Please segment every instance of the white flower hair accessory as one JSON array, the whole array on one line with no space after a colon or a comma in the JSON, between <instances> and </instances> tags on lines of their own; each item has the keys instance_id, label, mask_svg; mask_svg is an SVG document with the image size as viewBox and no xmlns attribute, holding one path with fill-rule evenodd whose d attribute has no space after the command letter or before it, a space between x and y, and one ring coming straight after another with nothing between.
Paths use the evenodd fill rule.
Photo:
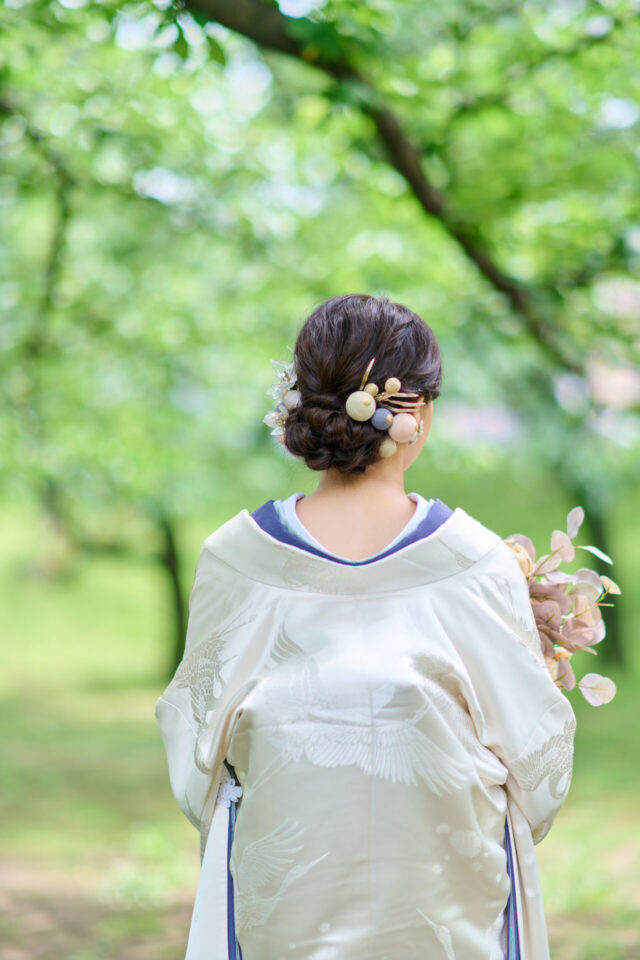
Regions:
<instances>
[{"instance_id":1,"label":"white flower hair accessory","mask_svg":"<svg viewBox=\"0 0 640 960\"><path fill-rule=\"evenodd\" d=\"M294 359L290 362L275 360L270 361L278 379L266 392L274 400L275 408L267 413L263 419L264 423L271 428L271 434L281 438L284 433L284 423L289 412L301 403L301 395L299 390L294 389L297 382L297 376Z\"/></svg>"}]
</instances>

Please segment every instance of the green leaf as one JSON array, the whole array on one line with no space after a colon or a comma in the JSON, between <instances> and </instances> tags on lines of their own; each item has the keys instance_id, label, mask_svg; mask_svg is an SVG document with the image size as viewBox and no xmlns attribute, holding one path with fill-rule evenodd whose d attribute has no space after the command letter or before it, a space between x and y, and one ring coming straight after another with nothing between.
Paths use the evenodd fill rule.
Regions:
<instances>
[{"instance_id":1,"label":"green leaf","mask_svg":"<svg viewBox=\"0 0 640 960\"><path fill-rule=\"evenodd\" d=\"M211 59L223 65L226 65L226 56L224 50L217 40L212 35L207 35L207 40Z\"/></svg>"},{"instance_id":2,"label":"green leaf","mask_svg":"<svg viewBox=\"0 0 640 960\"><path fill-rule=\"evenodd\" d=\"M287 18L285 24L285 30L288 35L299 42L301 46L303 58L310 61L337 61L342 59L344 44L335 27L329 23L317 23L304 18L297 19Z\"/></svg>"},{"instance_id":3,"label":"green leaf","mask_svg":"<svg viewBox=\"0 0 640 960\"><path fill-rule=\"evenodd\" d=\"M175 42L173 48L176 53L185 61L189 55L190 49L182 30L181 29L178 37Z\"/></svg>"}]
</instances>

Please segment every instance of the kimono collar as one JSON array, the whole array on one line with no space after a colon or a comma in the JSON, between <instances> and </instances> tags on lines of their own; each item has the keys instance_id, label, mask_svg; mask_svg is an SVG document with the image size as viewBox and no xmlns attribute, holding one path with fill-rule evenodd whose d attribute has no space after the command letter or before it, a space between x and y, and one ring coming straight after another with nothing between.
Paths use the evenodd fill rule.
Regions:
<instances>
[{"instance_id":1,"label":"kimono collar","mask_svg":"<svg viewBox=\"0 0 640 960\"><path fill-rule=\"evenodd\" d=\"M501 537L457 506L445 520L428 535L396 550L382 554L380 558L364 563L346 564L280 540L265 531L245 508L205 539L203 549L225 565L254 581L285 589L322 594L379 594L438 581L470 567L501 542Z\"/></svg>"},{"instance_id":2,"label":"kimono collar","mask_svg":"<svg viewBox=\"0 0 640 960\"><path fill-rule=\"evenodd\" d=\"M373 562L372 557L358 561L353 561L333 556L329 552L317 548L302 539L282 522L273 500L269 500L259 508L251 514L261 528L278 540L299 547L310 553L327 558L335 562L349 566L355 566L367 564ZM420 539L430 534L446 519L451 515L452 510L437 497L430 506L426 516L396 544L378 553L374 558L377 560L404 547L415 540Z\"/></svg>"}]
</instances>

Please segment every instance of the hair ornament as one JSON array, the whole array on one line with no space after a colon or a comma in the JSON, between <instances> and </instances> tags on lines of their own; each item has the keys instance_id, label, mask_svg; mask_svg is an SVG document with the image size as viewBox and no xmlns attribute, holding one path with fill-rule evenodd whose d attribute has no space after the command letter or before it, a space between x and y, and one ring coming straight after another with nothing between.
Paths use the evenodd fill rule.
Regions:
<instances>
[{"instance_id":1,"label":"hair ornament","mask_svg":"<svg viewBox=\"0 0 640 960\"><path fill-rule=\"evenodd\" d=\"M367 380L376 358L372 358L368 364L361 381L359 389L348 395L345 406L347 414L353 419L360 422L370 421L375 429L388 432L380 444L377 451L383 459L396 453L397 443L414 443L423 431L422 419L418 424L411 411L426 403L416 399L420 394L416 391L402 391L401 381L396 377L387 378L382 392L377 384ZM302 402L301 394L297 387L297 374L294 357L291 362L270 360L277 377L276 382L265 392L274 400L274 408L265 415L263 422L271 428L271 433L281 441L284 435L285 422L288 414Z\"/></svg>"},{"instance_id":2,"label":"hair ornament","mask_svg":"<svg viewBox=\"0 0 640 960\"><path fill-rule=\"evenodd\" d=\"M301 392L295 388L297 383L297 375L294 358L290 363L274 360L270 361L277 376L277 381L265 392L274 400L275 408L267 413L263 419L264 423L271 428L271 434L281 438L284 434L284 424L289 412L301 403Z\"/></svg>"},{"instance_id":3,"label":"hair ornament","mask_svg":"<svg viewBox=\"0 0 640 960\"><path fill-rule=\"evenodd\" d=\"M389 432L379 445L378 452L382 458L391 457L396 451L398 443L414 443L422 431L411 411L420 406L426 405L426 402L415 399L420 394L415 391L402 391L401 381L396 377L390 377L385 381L384 390L380 392L378 385L367 380L375 361L375 357L369 361L362 379L359 389L348 395L346 402L346 412L353 419L360 422L370 421L376 429Z\"/></svg>"}]
</instances>

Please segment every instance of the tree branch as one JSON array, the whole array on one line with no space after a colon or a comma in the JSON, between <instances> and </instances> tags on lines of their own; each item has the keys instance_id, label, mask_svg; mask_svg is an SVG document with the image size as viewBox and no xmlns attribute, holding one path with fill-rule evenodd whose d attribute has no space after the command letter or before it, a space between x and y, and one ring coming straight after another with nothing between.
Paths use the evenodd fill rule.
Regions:
<instances>
[{"instance_id":1,"label":"tree branch","mask_svg":"<svg viewBox=\"0 0 640 960\"><path fill-rule=\"evenodd\" d=\"M258 0L188 0L187 8L243 35L261 47L292 56L318 68L335 78L349 78L366 86L372 95L360 107L373 119L379 139L384 146L391 163L408 184L425 213L437 219L469 259L492 286L507 297L512 308L523 320L531 333L553 361L578 373L582 373L582 366L561 347L550 324L541 318L534 304L531 290L501 270L484 244L479 241L473 230L454 216L448 209L445 196L431 184L423 169L419 151L406 134L397 116L381 104L379 95L349 63L342 51L332 56L322 50L322 32L324 25L305 19L304 41L298 39L301 21L284 15L274 6L264 4ZM318 42L313 41L317 31Z\"/></svg>"},{"instance_id":2,"label":"tree branch","mask_svg":"<svg viewBox=\"0 0 640 960\"><path fill-rule=\"evenodd\" d=\"M425 212L441 221L451 236L494 287L507 296L514 310L531 322L525 289L514 280L502 273L485 249L478 245L464 227L455 225L446 209L444 196L431 185L424 173L418 149L404 135L396 116L388 109L371 111L380 139L384 143L393 166L406 180Z\"/></svg>"},{"instance_id":3,"label":"tree branch","mask_svg":"<svg viewBox=\"0 0 640 960\"><path fill-rule=\"evenodd\" d=\"M24 114L19 106L4 98L0 98L0 115L10 116L16 114L25 122L25 131L29 139L34 145L51 168L60 182L65 182L70 187L75 185L74 179L69 172L63 160L49 145L46 138L37 130Z\"/></svg>"},{"instance_id":4,"label":"tree branch","mask_svg":"<svg viewBox=\"0 0 640 960\"><path fill-rule=\"evenodd\" d=\"M342 55L331 57L324 49L326 38L325 26L303 18L291 18L281 13L275 3L265 3L258 0L179 0L174 3L175 8L183 7L195 14L199 13L233 31L245 36L262 48L269 49L301 59L318 67L335 77L356 76L355 72ZM303 42L295 37L295 26L303 22L308 28L309 42ZM317 43L313 42L314 31L317 36ZM286 32L289 24L291 32Z\"/></svg>"},{"instance_id":5,"label":"tree branch","mask_svg":"<svg viewBox=\"0 0 640 960\"><path fill-rule=\"evenodd\" d=\"M0 99L0 115L16 115L21 117L24 122L26 135L52 172L56 206L55 218L45 265L44 286L31 326L20 347L30 359L36 358L50 346L47 333L47 324L54 300L56 286L61 272L66 234L70 218L70 194L76 182L69 172L63 159L52 149L47 141L16 105L5 99Z\"/></svg>"}]
</instances>

